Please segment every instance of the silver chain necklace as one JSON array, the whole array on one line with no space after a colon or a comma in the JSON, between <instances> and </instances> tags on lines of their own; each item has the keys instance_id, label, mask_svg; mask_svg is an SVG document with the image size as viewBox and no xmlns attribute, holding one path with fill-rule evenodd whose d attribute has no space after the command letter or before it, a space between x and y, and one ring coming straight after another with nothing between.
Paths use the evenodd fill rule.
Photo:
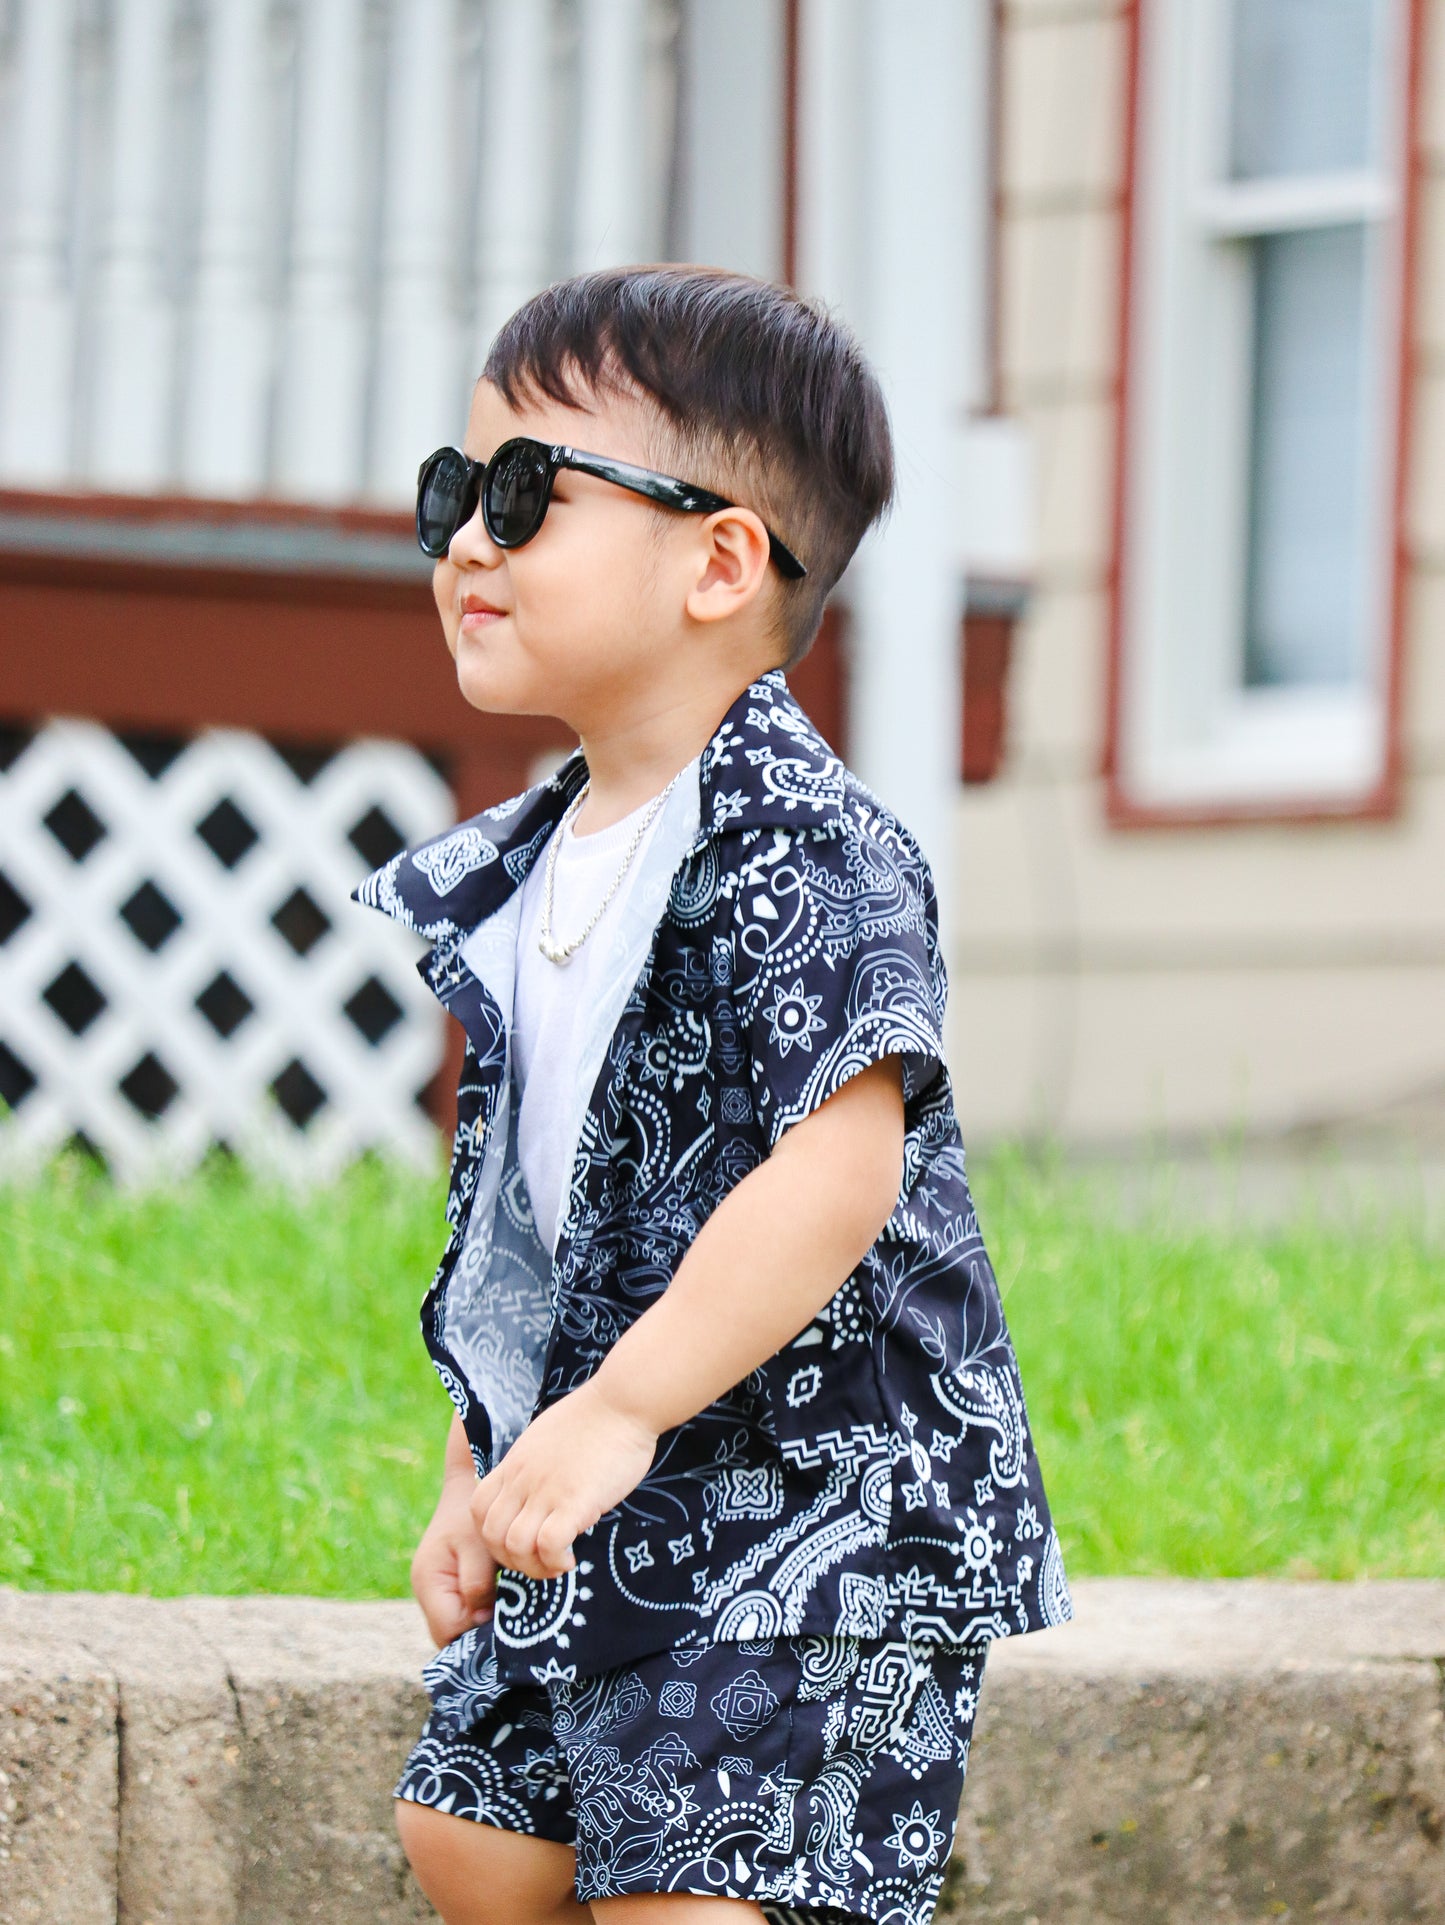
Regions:
<instances>
[{"instance_id":1,"label":"silver chain necklace","mask_svg":"<svg viewBox=\"0 0 1445 1925\"><path fill-rule=\"evenodd\" d=\"M538 946L544 956L557 965L566 964L594 929L629 868L644 835L683 771L679 770L649 806L631 840L618 872L589 922L577 937L560 945L553 938L554 875L557 857L565 832L574 818L590 788L590 776L567 807L551 840L546 860L541 929Z\"/></svg>"}]
</instances>

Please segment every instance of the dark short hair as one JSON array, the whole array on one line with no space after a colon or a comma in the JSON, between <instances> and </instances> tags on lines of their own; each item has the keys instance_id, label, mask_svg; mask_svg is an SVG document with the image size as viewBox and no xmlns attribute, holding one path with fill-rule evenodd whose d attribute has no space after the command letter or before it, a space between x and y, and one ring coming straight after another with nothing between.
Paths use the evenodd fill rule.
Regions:
<instances>
[{"instance_id":1,"label":"dark short hair","mask_svg":"<svg viewBox=\"0 0 1445 1925\"><path fill-rule=\"evenodd\" d=\"M482 373L513 407L542 395L568 407L608 393L652 405L649 462L755 510L809 571L803 580L778 579L776 604L785 670L803 658L816 636L825 602L868 528L892 506L894 483L892 442L885 399L854 335L822 302L741 272L687 264L648 264L592 272L553 283L523 304L496 333Z\"/></svg>"}]
</instances>

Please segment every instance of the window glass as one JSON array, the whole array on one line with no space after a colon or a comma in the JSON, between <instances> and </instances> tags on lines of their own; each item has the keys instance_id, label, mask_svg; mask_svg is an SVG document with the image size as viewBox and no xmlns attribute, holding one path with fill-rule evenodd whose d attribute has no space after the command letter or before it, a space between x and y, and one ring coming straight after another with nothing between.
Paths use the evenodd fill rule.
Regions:
<instances>
[{"instance_id":1,"label":"window glass","mask_svg":"<svg viewBox=\"0 0 1445 1925\"><path fill-rule=\"evenodd\" d=\"M1365 457L1364 334L1365 242L1362 226L1345 225L1266 236L1250 243L1254 256L1254 344L1251 410L1245 684L1346 683L1360 674L1368 516L1361 474Z\"/></svg>"},{"instance_id":2,"label":"window glass","mask_svg":"<svg viewBox=\"0 0 1445 1925\"><path fill-rule=\"evenodd\" d=\"M1235 0L1232 19L1230 171L1235 179L1365 167L1373 158L1371 103L1379 9L1376 0Z\"/></svg>"}]
</instances>

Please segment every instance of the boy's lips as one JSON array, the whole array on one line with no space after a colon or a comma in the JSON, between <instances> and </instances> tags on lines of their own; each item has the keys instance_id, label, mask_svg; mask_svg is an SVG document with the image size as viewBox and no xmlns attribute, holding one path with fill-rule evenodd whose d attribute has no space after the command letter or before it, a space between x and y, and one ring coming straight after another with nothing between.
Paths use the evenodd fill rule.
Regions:
<instances>
[{"instance_id":1,"label":"boy's lips","mask_svg":"<svg viewBox=\"0 0 1445 1925\"><path fill-rule=\"evenodd\" d=\"M478 596L469 596L462 602L461 627L465 629L469 628L478 628L491 622L505 617L507 611L498 608Z\"/></svg>"}]
</instances>

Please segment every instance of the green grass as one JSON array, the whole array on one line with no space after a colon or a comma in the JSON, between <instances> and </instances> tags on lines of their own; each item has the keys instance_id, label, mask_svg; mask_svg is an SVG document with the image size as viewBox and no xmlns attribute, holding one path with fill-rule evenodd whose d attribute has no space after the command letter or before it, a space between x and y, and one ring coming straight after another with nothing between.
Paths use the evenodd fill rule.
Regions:
<instances>
[{"instance_id":1,"label":"green grass","mask_svg":"<svg viewBox=\"0 0 1445 1925\"><path fill-rule=\"evenodd\" d=\"M416 1312L445 1238L444 1186L363 1160L338 1185L306 1202L219 1164L185 1185L130 1195L92 1178L74 1157L35 1185L0 1191L0 1581L36 1588L97 1588L172 1593L302 1592L359 1598L407 1594L410 1553L434 1503L451 1409L423 1349Z\"/></svg>"},{"instance_id":2,"label":"green grass","mask_svg":"<svg viewBox=\"0 0 1445 1925\"><path fill-rule=\"evenodd\" d=\"M1445 1254L1401 1214L1357 1214L1348 1228L1306 1215L1278 1231L1186 1227L1163 1211L1125 1227L1095 1183L1040 1173L1018 1157L997 1157L977 1177L978 1203L1014 1336L1047 1488L1072 1574L1322 1577L1445 1576Z\"/></svg>"},{"instance_id":3,"label":"green grass","mask_svg":"<svg viewBox=\"0 0 1445 1925\"><path fill-rule=\"evenodd\" d=\"M42 1588L405 1596L411 1551L435 1500L450 1409L422 1347L416 1310L444 1240L444 1172L425 1179L367 1160L305 1201L220 1163L183 1185L127 1194L70 1157L32 1184L0 1190L0 1582ZM1126 1228L1094 1187L1012 1155L978 1164L974 1184L1020 1358L1041 1460L1071 1574L1445 1575L1445 1261L1399 1218L1342 1231L1300 1220L1278 1234L1184 1228L1162 1216Z\"/></svg>"}]
</instances>

